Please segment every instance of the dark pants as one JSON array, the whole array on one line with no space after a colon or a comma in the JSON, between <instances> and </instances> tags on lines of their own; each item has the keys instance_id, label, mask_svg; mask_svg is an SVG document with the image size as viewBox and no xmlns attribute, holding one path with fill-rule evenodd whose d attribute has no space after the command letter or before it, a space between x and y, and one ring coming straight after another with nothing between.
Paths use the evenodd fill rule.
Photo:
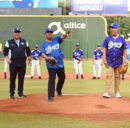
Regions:
<instances>
[{"instance_id":1,"label":"dark pants","mask_svg":"<svg viewBox=\"0 0 130 128\"><path fill-rule=\"evenodd\" d=\"M62 90L65 79L65 72L64 68L54 69L48 68L49 77L48 86L48 97L54 97L55 95L55 84L56 74L58 76L58 80L57 87L56 89L57 93L61 93L61 89Z\"/></svg>"},{"instance_id":2,"label":"dark pants","mask_svg":"<svg viewBox=\"0 0 130 128\"><path fill-rule=\"evenodd\" d=\"M10 66L10 95L14 95L15 91L15 84L17 74L18 76L18 95L22 95L23 93L24 78L26 69L26 65L21 66L17 66L12 64Z\"/></svg>"}]
</instances>

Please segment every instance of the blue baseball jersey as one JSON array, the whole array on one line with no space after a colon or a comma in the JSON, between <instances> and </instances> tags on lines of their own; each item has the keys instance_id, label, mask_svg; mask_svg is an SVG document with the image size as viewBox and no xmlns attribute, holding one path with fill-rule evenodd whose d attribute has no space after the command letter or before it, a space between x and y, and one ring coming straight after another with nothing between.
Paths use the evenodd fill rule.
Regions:
<instances>
[{"instance_id":1,"label":"blue baseball jersey","mask_svg":"<svg viewBox=\"0 0 130 128\"><path fill-rule=\"evenodd\" d=\"M40 51L38 50L33 50L31 51L31 55L32 55L34 60L38 60L40 56Z\"/></svg>"},{"instance_id":2,"label":"blue baseball jersey","mask_svg":"<svg viewBox=\"0 0 130 128\"><path fill-rule=\"evenodd\" d=\"M57 65L52 67L48 61L46 59L46 62L47 68L51 68L55 69L62 68L64 67L63 56L64 56L61 48L61 43L64 41L61 39L61 35L54 37L51 42L46 41L46 40L42 43L41 47L41 51L40 52L45 54L49 57L54 57L56 59L58 64Z\"/></svg>"},{"instance_id":3,"label":"blue baseball jersey","mask_svg":"<svg viewBox=\"0 0 130 128\"><path fill-rule=\"evenodd\" d=\"M84 52L80 49L79 50L75 49L75 51L74 49L72 54L74 57L74 59L79 60L78 58L82 58L80 57L84 56Z\"/></svg>"},{"instance_id":4,"label":"blue baseball jersey","mask_svg":"<svg viewBox=\"0 0 130 128\"><path fill-rule=\"evenodd\" d=\"M95 50L94 53L95 56L95 60L101 59L103 55L103 51L101 50Z\"/></svg>"},{"instance_id":5,"label":"blue baseball jersey","mask_svg":"<svg viewBox=\"0 0 130 128\"><path fill-rule=\"evenodd\" d=\"M104 48L107 48L107 53L106 57L108 65L112 67L119 67L123 62L123 50L127 48L127 45L125 39L121 36L120 35L116 38L118 39L114 39L112 35L109 36L104 40L103 45Z\"/></svg>"}]
</instances>

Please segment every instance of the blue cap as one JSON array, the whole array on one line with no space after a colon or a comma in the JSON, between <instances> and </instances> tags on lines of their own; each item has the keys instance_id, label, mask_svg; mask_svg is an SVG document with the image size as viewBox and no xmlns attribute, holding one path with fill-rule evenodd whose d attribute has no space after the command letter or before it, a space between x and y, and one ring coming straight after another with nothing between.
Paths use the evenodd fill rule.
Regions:
<instances>
[{"instance_id":1,"label":"blue cap","mask_svg":"<svg viewBox=\"0 0 130 128\"><path fill-rule=\"evenodd\" d=\"M50 32L54 33L52 32L54 32L53 29L49 28L46 28L45 31L45 33Z\"/></svg>"},{"instance_id":2,"label":"blue cap","mask_svg":"<svg viewBox=\"0 0 130 128\"><path fill-rule=\"evenodd\" d=\"M33 46L36 48L38 48L38 45L36 44Z\"/></svg>"},{"instance_id":3,"label":"blue cap","mask_svg":"<svg viewBox=\"0 0 130 128\"><path fill-rule=\"evenodd\" d=\"M110 27L116 28L120 29L118 28L120 27L117 23L113 23L108 27L112 28Z\"/></svg>"},{"instance_id":4,"label":"blue cap","mask_svg":"<svg viewBox=\"0 0 130 128\"><path fill-rule=\"evenodd\" d=\"M21 29L17 27L16 26L13 30L14 34L16 32L21 32Z\"/></svg>"},{"instance_id":5,"label":"blue cap","mask_svg":"<svg viewBox=\"0 0 130 128\"><path fill-rule=\"evenodd\" d=\"M78 44L77 42L76 46L80 46L79 42Z\"/></svg>"},{"instance_id":6,"label":"blue cap","mask_svg":"<svg viewBox=\"0 0 130 128\"><path fill-rule=\"evenodd\" d=\"M97 47L102 47L102 45L101 44L97 44Z\"/></svg>"}]
</instances>

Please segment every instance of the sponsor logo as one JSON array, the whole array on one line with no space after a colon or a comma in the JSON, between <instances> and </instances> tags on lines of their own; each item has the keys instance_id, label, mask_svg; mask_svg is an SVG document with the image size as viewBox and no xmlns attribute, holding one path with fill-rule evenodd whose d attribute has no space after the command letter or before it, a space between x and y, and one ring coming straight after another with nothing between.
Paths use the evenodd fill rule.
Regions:
<instances>
[{"instance_id":1,"label":"sponsor logo","mask_svg":"<svg viewBox=\"0 0 130 128\"><path fill-rule=\"evenodd\" d=\"M65 29L85 29L86 28L86 24L84 23L70 22L68 23L64 23L63 26ZM65 32L61 26L62 26L61 23L62 22L51 22L48 26L48 28L53 28L51 27L56 26L57 27L57 31L56 29L53 34L59 34L57 33L65 34Z\"/></svg>"}]
</instances>

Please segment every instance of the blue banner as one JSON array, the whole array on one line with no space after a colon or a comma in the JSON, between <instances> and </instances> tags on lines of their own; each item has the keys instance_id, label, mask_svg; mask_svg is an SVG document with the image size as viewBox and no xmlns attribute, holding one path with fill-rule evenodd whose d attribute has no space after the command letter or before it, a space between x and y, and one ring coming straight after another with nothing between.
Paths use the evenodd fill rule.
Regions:
<instances>
[{"instance_id":1,"label":"blue banner","mask_svg":"<svg viewBox=\"0 0 130 128\"><path fill-rule=\"evenodd\" d=\"M113 14L128 15L128 1L126 0L71 0L71 12L74 14L107 14L105 15L109 14Z\"/></svg>"},{"instance_id":2,"label":"blue banner","mask_svg":"<svg viewBox=\"0 0 130 128\"><path fill-rule=\"evenodd\" d=\"M58 8L58 0L0 0L0 8Z\"/></svg>"}]
</instances>

